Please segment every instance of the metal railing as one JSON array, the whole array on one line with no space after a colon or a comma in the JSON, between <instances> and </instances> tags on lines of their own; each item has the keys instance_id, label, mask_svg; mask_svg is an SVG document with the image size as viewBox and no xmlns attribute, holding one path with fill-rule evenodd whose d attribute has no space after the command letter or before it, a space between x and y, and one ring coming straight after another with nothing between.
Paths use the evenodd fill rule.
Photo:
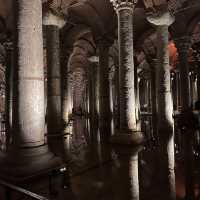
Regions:
<instances>
[{"instance_id":1,"label":"metal railing","mask_svg":"<svg viewBox=\"0 0 200 200\"><path fill-rule=\"evenodd\" d=\"M5 181L1 180L0 181L0 185L4 187L5 189L5 199L3 200L12 200L11 191L15 191L21 194L23 194L23 195L32 199L39 200L50 200L47 198L42 196L27 190L18 186L16 186Z\"/></svg>"}]
</instances>

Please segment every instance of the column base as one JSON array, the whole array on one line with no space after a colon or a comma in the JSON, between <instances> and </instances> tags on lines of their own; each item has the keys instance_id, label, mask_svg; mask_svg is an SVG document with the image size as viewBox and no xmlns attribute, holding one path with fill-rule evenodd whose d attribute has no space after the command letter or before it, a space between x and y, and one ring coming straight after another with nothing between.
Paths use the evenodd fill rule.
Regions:
<instances>
[{"instance_id":1,"label":"column base","mask_svg":"<svg viewBox=\"0 0 200 200\"><path fill-rule=\"evenodd\" d=\"M119 191L119 199L139 200L139 188L138 167L138 153L142 150L144 141L144 138L141 132L138 132L122 130L117 134L113 136L112 136L111 140L112 146L116 155L114 162L115 162L118 169L117 173L116 180L117 185L120 185L120 187L116 189Z\"/></svg>"},{"instance_id":2,"label":"column base","mask_svg":"<svg viewBox=\"0 0 200 200\"><path fill-rule=\"evenodd\" d=\"M24 181L37 176L41 176L41 175L50 173L53 170L62 166L63 164L60 158L55 156L54 154L49 151L48 146L44 145L41 146L33 148L12 148L5 154L0 154L0 176L2 179L14 182L19 182Z\"/></svg>"},{"instance_id":3,"label":"column base","mask_svg":"<svg viewBox=\"0 0 200 200\"><path fill-rule=\"evenodd\" d=\"M138 154L138 152L142 150L145 139L142 133L143 132L136 131L124 130L120 130L119 132L111 137L111 143L113 148L118 155L126 155L131 157L132 156Z\"/></svg>"},{"instance_id":4,"label":"column base","mask_svg":"<svg viewBox=\"0 0 200 200\"><path fill-rule=\"evenodd\" d=\"M112 144L125 145L132 145L130 146L142 145L145 141L145 139L142 133L143 132L138 131L126 130L119 130L118 132L111 137L111 142Z\"/></svg>"}]
</instances>

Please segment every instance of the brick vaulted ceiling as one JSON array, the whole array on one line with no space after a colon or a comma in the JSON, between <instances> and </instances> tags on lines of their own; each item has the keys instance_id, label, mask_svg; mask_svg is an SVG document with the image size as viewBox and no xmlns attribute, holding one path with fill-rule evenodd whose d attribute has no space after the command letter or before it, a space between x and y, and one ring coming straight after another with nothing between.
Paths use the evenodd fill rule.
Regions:
<instances>
[{"instance_id":1,"label":"brick vaulted ceiling","mask_svg":"<svg viewBox=\"0 0 200 200\"><path fill-rule=\"evenodd\" d=\"M115 39L117 38L117 30L116 32L117 24L116 15L114 10L109 0L42 0L43 4L43 13L50 9L58 15L59 15L65 19L67 23L66 24L62 31L64 38L67 42L69 46L72 46L74 41L78 38L79 33L87 29L90 29L94 40L95 41L103 37ZM179 13L178 14L179 18L183 17L186 26L199 14L200 6L200 0L168 0L171 10L178 9ZM152 29L151 25L146 21L145 16L145 11L144 7L143 0L139 0L135 10L134 19L134 37L137 44L146 33L147 32ZM0 0L0 33L7 31L12 32L12 18L13 16L12 3L17 0ZM176 31L176 27L172 29Z\"/></svg>"}]
</instances>

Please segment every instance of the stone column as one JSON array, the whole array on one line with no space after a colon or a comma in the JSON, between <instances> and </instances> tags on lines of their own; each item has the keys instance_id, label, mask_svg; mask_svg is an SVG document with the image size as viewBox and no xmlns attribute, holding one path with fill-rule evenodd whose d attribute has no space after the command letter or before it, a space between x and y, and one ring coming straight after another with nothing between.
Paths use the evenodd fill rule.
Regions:
<instances>
[{"instance_id":1,"label":"stone column","mask_svg":"<svg viewBox=\"0 0 200 200\"><path fill-rule=\"evenodd\" d=\"M61 134L62 130L61 123L61 81L60 66L59 45L59 27L55 25L49 25L47 26L46 27L46 31L47 53L47 127L48 135L49 137L53 136L57 136Z\"/></svg>"},{"instance_id":2,"label":"stone column","mask_svg":"<svg viewBox=\"0 0 200 200\"><path fill-rule=\"evenodd\" d=\"M112 137L111 141L116 152L118 156L120 163L119 173L123 180L127 180L120 189L119 193L122 195L119 199L123 198L123 195L128 195L128 199L135 200L139 200L138 158L138 152L140 148L133 148L137 145L143 143L143 138L141 132L137 131L137 107L136 103L135 80L135 73L133 45L133 13L134 7L137 1L131 0L126 1L118 0L111 0L117 13L118 19L118 33L119 55L119 76L120 98L120 125L119 132Z\"/></svg>"},{"instance_id":3,"label":"stone column","mask_svg":"<svg viewBox=\"0 0 200 200\"><path fill-rule=\"evenodd\" d=\"M118 18L118 22L119 56L119 67L120 101L120 132L126 133L129 132L133 132L136 128L136 98L134 82L135 72L134 66L133 47L133 17L134 1L130 1L126 2L122 1L114 1L114 3Z\"/></svg>"},{"instance_id":4,"label":"stone column","mask_svg":"<svg viewBox=\"0 0 200 200\"><path fill-rule=\"evenodd\" d=\"M188 52L190 45L190 38L187 36L183 36L181 37L176 39L175 41L178 52L179 58L179 66L180 80L180 96L181 94L180 103L181 107L180 111L182 115L186 114L187 116L187 112L191 109L190 106L190 99L189 92L190 94L189 87L189 75L188 56ZM186 198L184 199L190 200L188 199L193 199L193 180L192 176L193 166L193 162L192 137L190 137L194 134L194 130L186 127L181 129L182 134L184 138L184 149L185 169L185 180Z\"/></svg>"},{"instance_id":5,"label":"stone column","mask_svg":"<svg viewBox=\"0 0 200 200\"><path fill-rule=\"evenodd\" d=\"M62 112L62 119L63 129L63 133L69 133L69 114L71 113L70 100L70 86L68 72L68 60L69 56L64 55L62 58L67 61L63 61L62 72L61 77L62 75L62 104L61 108Z\"/></svg>"},{"instance_id":6,"label":"stone column","mask_svg":"<svg viewBox=\"0 0 200 200\"><path fill-rule=\"evenodd\" d=\"M100 141L103 142L108 142L109 139L111 135L111 115L110 98L109 71L109 45L108 41L100 41L98 42L99 52L99 121L100 137Z\"/></svg>"},{"instance_id":7,"label":"stone column","mask_svg":"<svg viewBox=\"0 0 200 200\"><path fill-rule=\"evenodd\" d=\"M10 144L12 136L12 122L13 104L13 66L14 68L13 63L13 46L11 43L7 45L6 50L7 48L7 52L6 61L7 59L6 68L6 101L5 105L6 123L6 138L7 148L9 144Z\"/></svg>"},{"instance_id":8,"label":"stone column","mask_svg":"<svg viewBox=\"0 0 200 200\"><path fill-rule=\"evenodd\" d=\"M49 139L53 136L61 136L62 131L61 114L61 76L60 55L60 40L59 29L65 24L64 20L63 20L49 12L44 16L43 20L43 24L46 26L46 37L47 59L47 130Z\"/></svg>"},{"instance_id":9,"label":"stone column","mask_svg":"<svg viewBox=\"0 0 200 200\"><path fill-rule=\"evenodd\" d=\"M96 143L97 141L97 127L98 123L97 108L96 99L97 97L96 92L97 76L96 72L97 66L96 68L96 63L90 63L89 67L88 68L88 81L89 99L89 112L90 132L90 138L91 142Z\"/></svg>"},{"instance_id":10,"label":"stone column","mask_svg":"<svg viewBox=\"0 0 200 200\"><path fill-rule=\"evenodd\" d=\"M44 126L45 122L44 109L44 77L43 54L42 20L42 4L41 0L34 0L30 1L24 0L19 0L14 3L16 3L15 8L18 16L16 25L15 38L16 64L14 70L14 87L13 100L14 98L13 107L13 144L4 158L0 160L1 176L5 176L6 179L24 178L27 176L32 175L36 172L46 169L57 164L53 158L53 154L49 153L48 149L44 144Z\"/></svg>"},{"instance_id":11,"label":"stone column","mask_svg":"<svg viewBox=\"0 0 200 200\"><path fill-rule=\"evenodd\" d=\"M91 130L91 140L94 144L95 143L98 141L99 137L98 136L99 120L99 66L97 63L93 63L90 69L91 69L89 73L90 73L89 77L91 78L91 98L91 109L90 116L91 122L90 120Z\"/></svg>"},{"instance_id":12,"label":"stone column","mask_svg":"<svg viewBox=\"0 0 200 200\"><path fill-rule=\"evenodd\" d=\"M61 101L61 75L60 52L60 28L64 27L65 22L63 19L55 15L50 12L46 12L43 18L43 25L45 25L46 33L46 45L47 67L47 113L46 117L47 121L47 132L48 144L50 148L55 154L60 156L65 159L64 140L62 132L62 124Z\"/></svg>"},{"instance_id":13,"label":"stone column","mask_svg":"<svg viewBox=\"0 0 200 200\"><path fill-rule=\"evenodd\" d=\"M117 131L120 127L120 103L119 92L120 94L119 87L119 68L118 63L115 63L115 78L114 76L115 81L114 86L115 84L115 114L114 112L115 116L114 116L115 118L115 128Z\"/></svg>"},{"instance_id":14,"label":"stone column","mask_svg":"<svg viewBox=\"0 0 200 200\"><path fill-rule=\"evenodd\" d=\"M74 67L73 70L73 107L75 112L77 112L77 114L81 111L83 107L82 108L83 102L83 98L85 87L85 71L82 66L80 67Z\"/></svg>"},{"instance_id":15,"label":"stone column","mask_svg":"<svg viewBox=\"0 0 200 200\"><path fill-rule=\"evenodd\" d=\"M175 182L175 176L174 169L175 165L174 158L174 141L173 124L173 120L172 116L173 112L173 106L171 93L170 78L169 56L168 41L168 27L174 22L174 18L166 10L166 12L161 13L160 17L149 16L147 17L148 21L157 27L157 58L156 81L157 89L156 87L157 110L157 130L158 130L160 146L159 151L160 176L164 190L166 193L166 199L172 199L170 200L176 199Z\"/></svg>"},{"instance_id":16,"label":"stone column","mask_svg":"<svg viewBox=\"0 0 200 200\"><path fill-rule=\"evenodd\" d=\"M180 74L178 68L175 73L176 74L175 78L176 82L176 109L178 112L181 108L181 103L180 100L181 102L180 97L181 99L180 90Z\"/></svg>"},{"instance_id":17,"label":"stone column","mask_svg":"<svg viewBox=\"0 0 200 200\"><path fill-rule=\"evenodd\" d=\"M151 93L150 97L152 117L152 128L153 136L155 140L156 144L158 144L158 140L157 123L157 113L156 104L157 106L156 97L156 71L157 59L153 59L150 64L150 80L151 84L150 82L151 87L150 85L151 90L150 95Z\"/></svg>"}]
</instances>

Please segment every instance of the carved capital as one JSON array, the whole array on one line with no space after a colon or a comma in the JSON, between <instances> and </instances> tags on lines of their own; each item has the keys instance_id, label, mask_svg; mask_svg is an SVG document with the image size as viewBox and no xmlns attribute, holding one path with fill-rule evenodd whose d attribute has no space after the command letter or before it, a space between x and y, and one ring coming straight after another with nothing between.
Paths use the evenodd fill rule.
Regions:
<instances>
[{"instance_id":1,"label":"carved capital","mask_svg":"<svg viewBox=\"0 0 200 200\"><path fill-rule=\"evenodd\" d=\"M118 11L126 9L133 10L133 9L138 1L139 0L110 0L110 1L113 5L116 11L118 12Z\"/></svg>"},{"instance_id":2,"label":"carved capital","mask_svg":"<svg viewBox=\"0 0 200 200\"><path fill-rule=\"evenodd\" d=\"M147 20L152 24L158 26L167 25L165 26L170 26L175 20L174 16L172 15L171 14L168 10L163 10L162 12L160 11L156 11L155 13L147 14Z\"/></svg>"},{"instance_id":3,"label":"carved capital","mask_svg":"<svg viewBox=\"0 0 200 200\"><path fill-rule=\"evenodd\" d=\"M65 25L66 21L61 17L56 15L49 11L47 12L46 12L43 18L43 25L50 26L50 25L57 26L59 28L61 28Z\"/></svg>"}]
</instances>

